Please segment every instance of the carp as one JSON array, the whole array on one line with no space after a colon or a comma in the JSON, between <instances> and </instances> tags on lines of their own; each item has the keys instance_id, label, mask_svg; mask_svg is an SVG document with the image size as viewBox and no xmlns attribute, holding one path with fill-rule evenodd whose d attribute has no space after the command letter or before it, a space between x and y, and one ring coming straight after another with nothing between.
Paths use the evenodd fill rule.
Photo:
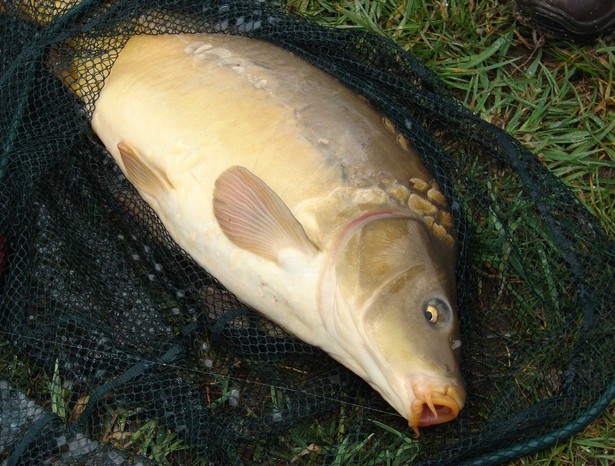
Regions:
<instances>
[{"instance_id":1,"label":"carp","mask_svg":"<svg viewBox=\"0 0 615 466\"><path fill-rule=\"evenodd\" d=\"M305 342L322 349L364 379L407 420L412 430L453 420L465 404L465 389L459 366L459 341L455 297L455 244L452 218L445 198L410 142L372 105L332 77L297 56L266 42L237 35L195 34L136 35L128 39L116 59L92 108L92 128L143 199L151 206L175 241L196 261L242 301ZM89 106L93 87L84 84L84 73L101 72L111 62L88 63L75 61L56 74Z\"/></svg>"}]
</instances>

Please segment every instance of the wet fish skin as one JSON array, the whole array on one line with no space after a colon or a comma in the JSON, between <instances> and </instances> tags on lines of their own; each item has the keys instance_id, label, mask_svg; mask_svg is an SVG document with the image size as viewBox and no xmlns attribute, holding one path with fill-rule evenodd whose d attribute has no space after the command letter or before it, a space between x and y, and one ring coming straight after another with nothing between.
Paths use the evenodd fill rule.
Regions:
<instances>
[{"instance_id":1,"label":"wet fish skin","mask_svg":"<svg viewBox=\"0 0 615 466\"><path fill-rule=\"evenodd\" d=\"M451 219L443 196L407 140L369 104L334 79L290 53L264 42L235 36L198 34L168 35L131 37L117 59L93 110L92 127L133 185L158 215L179 245L241 300L297 336L321 348L369 382L417 430L419 426L442 423L456 417L466 398L458 363L459 346L455 300L454 264L455 250ZM83 63L73 63L57 72L70 89L82 80Z\"/></svg>"}]
</instances>

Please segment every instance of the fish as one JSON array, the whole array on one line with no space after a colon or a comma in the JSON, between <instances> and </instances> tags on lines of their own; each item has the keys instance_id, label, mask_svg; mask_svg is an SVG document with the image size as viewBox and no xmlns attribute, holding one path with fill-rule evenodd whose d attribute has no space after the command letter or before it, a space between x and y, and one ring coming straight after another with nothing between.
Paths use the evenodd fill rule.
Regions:
<instances>
[{"instance_id":1,"label":"fish","mask_svg":"<svg viewBox=\"0 0 615 466\"><path fill-rule=\"evenodd\" d=\"M374 105L331 76L291 52L262 40L226 34L187 33L183 34L135 35L127 39L108 73L102 71L112 62L77 58L61 67L61 53L52 54L56 76L92 110L91 127L124 174L159 218L174 240L198 263L244 303L300 339L319 348L365 380L405 419L417 436L420 428L455 420L465 403L465 385L460 369L460 346L455 277L456 240L452 216L446 198L409 140ZM102 87L96 100L91 96Z\"/></svg>"}]
</instances>

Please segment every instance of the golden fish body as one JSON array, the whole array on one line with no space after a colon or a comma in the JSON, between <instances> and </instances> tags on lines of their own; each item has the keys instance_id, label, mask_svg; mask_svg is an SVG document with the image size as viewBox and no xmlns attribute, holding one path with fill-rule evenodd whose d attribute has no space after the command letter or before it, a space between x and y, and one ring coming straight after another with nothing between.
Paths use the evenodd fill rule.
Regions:
<instances>
[{"instance_id":1,"label":"golden fish body","mask_svg":"<svg viewBox=\"0 0 615 466\"><path fill-rule=\"evenodd\" d=\"M159 217L178 244L237 297L306 342L318 346L369 382L415 428L452 420L464 404L465 392L458 366L457 320L455 311L454 246L451 217L442 194L406 139L398 135L390 122L363 100L331 77L288 52L261 41L234 36L201 34L132 37L117 58L93 109L92 126L122 170ZM79 67L62 77L74 89Z\"/></svg>"}]
</instances>

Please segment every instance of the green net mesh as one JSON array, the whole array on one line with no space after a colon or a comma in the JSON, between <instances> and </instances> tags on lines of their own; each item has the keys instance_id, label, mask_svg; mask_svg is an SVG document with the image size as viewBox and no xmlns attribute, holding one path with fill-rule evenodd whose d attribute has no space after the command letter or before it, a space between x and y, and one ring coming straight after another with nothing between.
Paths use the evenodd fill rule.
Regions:
<instances>
[{"instance_id":1,"label":"green net mesh","mask_svg":"<svg viewBox=\"0 0 615 466\"><path fill-rule=\"evenodd\" d=\"M573 434L597 416L615 395L613 354L615 246L574 196L514 139L464 109L440 80L410 55L383 38L357 31L326 29L285 13L264 1L91 1L75 2L41 1L36 11L4 1L0 15L0 363L0 460L10 464L349 464L489 464L520 456ZM317 65L372 101L414 143L450 201L458 234L458 295L468 402L454 422L423 430L420 440L414 439L406 423L359 377L242 305L174 243L153 212L123 176L89 128L91 108L80 103L49 70L50 52L61 49L96 62L115 56L132 33L198 32L250 35L277 44ZM94 70L82 91L94 101L108 70Z\"/></svg>"}]
</instances>

